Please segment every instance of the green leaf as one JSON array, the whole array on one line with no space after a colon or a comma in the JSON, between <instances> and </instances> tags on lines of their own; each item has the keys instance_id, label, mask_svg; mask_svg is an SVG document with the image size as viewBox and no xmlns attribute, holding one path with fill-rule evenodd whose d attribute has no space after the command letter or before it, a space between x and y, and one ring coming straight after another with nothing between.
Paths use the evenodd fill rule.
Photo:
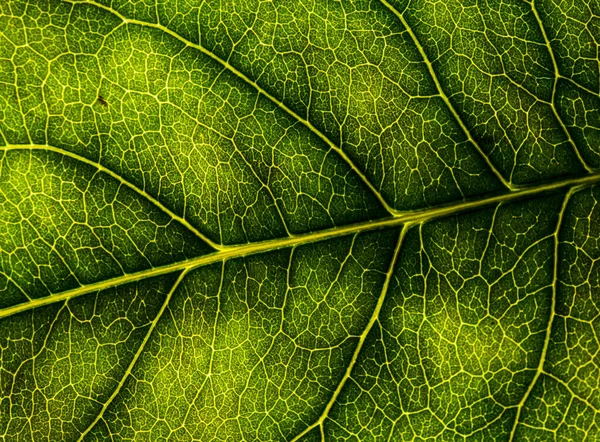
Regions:
<instances>
[{"instance_id":1,"label":"green leaf","mask_svg":"<svg viewBox=\"0 0 600 442\"><path fill-rule=\"evenodd\" d=\"M404 0L300 1L6 0L0 3L0 441L204 440L597 440L600 435L600 142L600 5L597 0Z\"/></svg>"}]
</instances>

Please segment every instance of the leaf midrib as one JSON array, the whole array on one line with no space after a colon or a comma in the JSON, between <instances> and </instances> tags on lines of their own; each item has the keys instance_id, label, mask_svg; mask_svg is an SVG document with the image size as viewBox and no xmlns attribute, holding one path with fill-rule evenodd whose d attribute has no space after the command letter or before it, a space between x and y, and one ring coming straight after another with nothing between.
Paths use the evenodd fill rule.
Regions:
<instances>
[{"instance_id":1,"label":"leaf midrib","mask_svg":"<svg viewBox=\"0 0 600 442\"><path fill-rule=\"evenodd\" d=\"M580 177L567 179L502 194L445 206L434 207L418 211L400 213L395 216L374 221L362 222L309 233L233 246L223 246L216 252L154 268L144 270L89 284L50 296L5 308L0 310L0 319L35 308L74 298L89 293L148 278L182 270L189 271L201 266L285 248L299 246L344 236L404 225L408 226L459 213L536 196L561 189L591 186L600 182L600 172Z\"/></svg>"}]
</instances>

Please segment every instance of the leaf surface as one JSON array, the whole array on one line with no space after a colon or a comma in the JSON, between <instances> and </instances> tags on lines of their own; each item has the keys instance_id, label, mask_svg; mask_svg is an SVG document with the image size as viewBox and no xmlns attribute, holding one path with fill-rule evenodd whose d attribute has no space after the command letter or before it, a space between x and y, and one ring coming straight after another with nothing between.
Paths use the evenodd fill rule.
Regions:
<instances>
[{"instance_id":1,"label":"leaf surface","mask_svg":"<svg viewBox=\"0 0 600 442\"><path fill-rule=\"evenodd\" d=\"M387 0L340 2L208 2L100 0L9 0L0 4L0 439L9 441L42 440L595 440L600 432L600 373L598 325L600 314L600 87L599 28L600 6L597 1Z\"/></svg>"}]
</instances>

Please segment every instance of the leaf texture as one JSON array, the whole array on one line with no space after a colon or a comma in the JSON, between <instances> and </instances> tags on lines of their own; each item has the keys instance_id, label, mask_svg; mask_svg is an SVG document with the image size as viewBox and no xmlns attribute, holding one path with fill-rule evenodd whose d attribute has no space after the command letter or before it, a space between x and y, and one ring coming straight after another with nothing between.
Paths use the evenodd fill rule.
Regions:
<instances>
[{"instance_id":1,"label":"leaf texture","mask_svg":"<svg viewBox=\"0 0 600 442\"><path fill-rule=\"evenodd\" d=\"M600 3L596 0L399 0L307 1L8 0L0 4L0 439L5 441L370 440L592 441L600 437L599 333L600 303Z\"/></svg>"}]
</instances>

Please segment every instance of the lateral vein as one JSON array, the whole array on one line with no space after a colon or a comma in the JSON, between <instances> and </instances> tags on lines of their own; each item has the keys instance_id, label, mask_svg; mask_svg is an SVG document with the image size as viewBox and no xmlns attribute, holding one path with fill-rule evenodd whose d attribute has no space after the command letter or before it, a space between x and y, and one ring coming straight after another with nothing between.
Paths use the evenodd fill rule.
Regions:
<instances>
[{"instance_id":1,"label":"lateral vein","mask_svg":"<svg viewBox=\"0 0 600 442\"><path fill-rule=\"evenodd\" d=\"M468 139L474 146L491 171L507 189L512 190L517 189L507 180L506 180L471 134L463 120L451 102L443 89L431 62L419 40L408 23L400 12L386 0L380 0L383 5L399 19L406 30L422 58L437 89L443 101L459 125L461 129Z\"/></svg>"},{"instance_id":2,"label":"lateral vein","mask_svg":"<svg viewBox=\"0 0 600 442\"><path fill-rule=\"evenodd\" d=\"M187 270L183 270L173 285L166 297L161 308L150 325L148 330L129 365L123 375L119 383L94 420L79 437L78 441L83 441L85 437L102 418L109 406L119 393L124 385L127 379L131 374L133 369L144 349L161 317L166 309L173 294L187 273Z\"/></svg>"},{"instance_id":3,"label":"lateral vein","mask_svg":"<svg viewBox=\"0 0 600 442\"><path fill-rule=\"evenodd\" d=\"M253 88L259 93L283 110L294 119L302 124L323 141L328 147L339 155L357 175L369 189L383 207L392 215L397 212L383 197L380 191L376 189L360 168L352 160L349 156L326 135L309 121L301 116L280 100L267 91L241 71L233 66L231 64L203 46L187 39L169 28L158 23L153 23L141 20L133 19L128 18L111 7L100 4L93 0L65 0L73 4L88 4L100 8L116 16L125 23L157 29L175 38L187 46L195 49L222 65L227 70L235 75Z\"/></svg>"},{"instance_id":4,"label":"lateral vein","mask_svg":"<svg viewBox=\"0 0 600 442\"><path fill-rule=\"evenodd\" d=\"M558 80L563 76L560 73L554 52L542 21L535 4L535 0L531 0L530 5L536 21L544 39L544 42L549 52L554 71L554 79L550 106L555 117L567 139L572 149L582 166L589 172L593 172L593 170L587 163L581 154L562 118L559 114L556 107L556 93L558 84Z\"/></svg>"},{"instance_id":5,"label":"lateral vein","mask_svg":"<svg viewBox=\"0 0 600 442\"><path fill-rule=\"evenodd\" d=\"M192 225L184 218L178 215L144 190L138 187L113 171L102 165L85 157L79 155L64 149L49 145L27 144L19 145L9 144L0 147L0 151L23 150L31 151L33 150L50 151L76 160L91 166L99 171L107 174L146 199L155 206L187 228L191 232L205 242L214 249L221 250L223 246L216 243L209 238Z\"/></svg>"},{"instance_id":6,"label":"lateral vein","mask_svg":"<svg viewBox=\"0 0 600 442\"><path fill-rule=\"evenodd\" d=\"M325 440L323 426L324 422L348 380L351 376L353 369L356 364L358 357L371 330L379 317L379 314L383 305L395 267L403 241L409 226L405 225L400 232L396 245L384 282L381 292L374 310L367 324L359 338L350 362L342 378L338 384L325 408L319 418L294 438L292 442L298 441L305 435L315 428L320 427L322 440Z\"/></svg>"},{"instance_id":7,"label":"lateral vein","mask_svg":"<svg viewBox=\"0 0 600 442\"><path fill-rule=\"evenodd\" d=\"M574 189L571 189L564 198L562 206L559 215L556 229L554 235L554 249L553 272L551 303L550 313L547 326L542 350L536 371L533 378L521 400L517 406L517 411L508 442L513 442L515 436L521 414L524 406L539 378L543 372L544 363L545 363L555 314L558 277L558 265L559 235L564 215L571 195Z\"/></svg>"}]
</instances>

